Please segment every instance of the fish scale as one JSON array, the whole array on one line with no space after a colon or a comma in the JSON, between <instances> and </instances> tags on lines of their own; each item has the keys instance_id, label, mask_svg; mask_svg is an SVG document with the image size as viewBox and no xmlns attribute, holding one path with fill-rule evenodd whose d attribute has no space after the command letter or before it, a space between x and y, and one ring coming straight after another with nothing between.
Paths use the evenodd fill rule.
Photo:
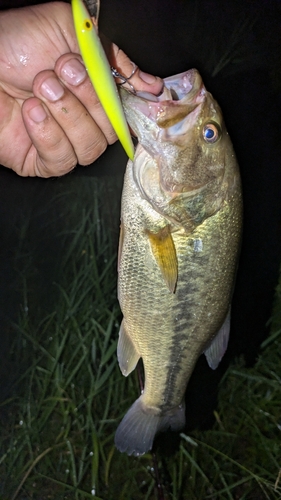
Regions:
<instances>
[{"instance_id":1,"label":"fish scale","mask_svg":"<svg viewBox=\"0 0 281 500\"><path fill-rule=\"evenodd\" d=\"M178 431L184 424L184 392L198 358L203 351L210 366L216 368L226 348L229 330L230 307L237 265L241 232L242 204L239 171L230 140L224 126L220 110L210 94L202 91L202 81L195 69L183 74L191 83L187 92L180 101L174 102L167 118L161 117L161 126L157 125L157 112L151 112L151 107L159 105L155 101L147 103L149 110L146 115L145 100L123 92L122 99L127 118L140 139L134 161L128 163L123 188L121 215L122 237L120 241L118 295L124 319L120 330L117 354L122 373L127 376L135 367L139 358L143 360L145 379L144 391L129 410L117 430L115 441L117 448L130 454L140 455L151 449L155 434L169 427ZM205 145L202 132L205 121L221 133L217 145ZM182 101L188 122L175 126L178 111L181 121L183 116ZM169 101L165 101L164 109L169 109ZM153 115L155 122L155 135L152 128ZM169 163L165 154L166 148L169 152ZM172 81L181 81L180 75ZM169 119L173 123L169 129Z\"/></svg>"}]
</instances>

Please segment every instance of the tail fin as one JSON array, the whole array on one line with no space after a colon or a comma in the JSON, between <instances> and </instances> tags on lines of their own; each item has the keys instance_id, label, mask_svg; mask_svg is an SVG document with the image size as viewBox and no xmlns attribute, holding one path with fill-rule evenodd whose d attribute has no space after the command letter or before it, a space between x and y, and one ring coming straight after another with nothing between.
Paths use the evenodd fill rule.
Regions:
<instances>
[{"instance_id":1,"label":"tail fin","mask_svg":"<svg viewBox=\"0 0 281 500\"><path fill-rule=\"evenodd\" d=\"M147 452L152 448L154 439L157 432L167 430L170 426L172 430L178 430L185 426L185 414L183 404L162 416L158 414L158 415L144 405L141 396L135 402L127 412L117 429L115 437L115 444L118 450L122 452L126 452L129 455L133 455L137 456L142 455Z\"/></svg>"}]
</instances>

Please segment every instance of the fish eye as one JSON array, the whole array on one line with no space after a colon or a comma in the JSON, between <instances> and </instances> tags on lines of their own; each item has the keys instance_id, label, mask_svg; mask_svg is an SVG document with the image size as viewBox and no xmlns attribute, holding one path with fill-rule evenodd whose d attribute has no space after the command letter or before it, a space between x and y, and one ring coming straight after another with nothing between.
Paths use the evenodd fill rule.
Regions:
<instances>
[{"instance_id":1,"label":"fish eye","mask_svg":"<svg viewBox=\"0 0 281 500\"><path fill-rule=\"evenodd\" d=\"M92 19L85 19L83 22L83 27L85 31L89 31L92 30L93 26L93 24L91 20Z\"/></svg>"},{"instance_id":2,"label":"fish eye","mask_svg":"<svg viewBox=\"0 0 281 500\"><path fill-rule=\"evenodd\" d=\"M203 130L203 137L206 143L214 143L220 138L221 134L221 132L219 126L213 123L208 123L204 125Z\"/></svg>"}]
</instances>

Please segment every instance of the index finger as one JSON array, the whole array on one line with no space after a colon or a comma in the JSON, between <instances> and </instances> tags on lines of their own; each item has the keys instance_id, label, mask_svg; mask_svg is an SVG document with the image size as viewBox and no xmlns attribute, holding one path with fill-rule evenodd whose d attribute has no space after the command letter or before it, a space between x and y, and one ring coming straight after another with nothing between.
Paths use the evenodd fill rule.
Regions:
<instances>
[{"instance_id":1,"label":"index finger","mask_svg":"<svg viewBox=\"0 0 281 500\"><path fill-rule=\"evenodd\" d=\"M109 59L112 66L122 75L128 78L132 73L134 65L130 59L117 45L113 43L109 43L106 37L102 36L102 41L106 48L107 55ZM129 81L133 86L136 91L143 91L151 93L155 95L159 95L162 93L164 84L161 78L144 72L137 68L133 75Z\"/></svg>"}]
</instances>

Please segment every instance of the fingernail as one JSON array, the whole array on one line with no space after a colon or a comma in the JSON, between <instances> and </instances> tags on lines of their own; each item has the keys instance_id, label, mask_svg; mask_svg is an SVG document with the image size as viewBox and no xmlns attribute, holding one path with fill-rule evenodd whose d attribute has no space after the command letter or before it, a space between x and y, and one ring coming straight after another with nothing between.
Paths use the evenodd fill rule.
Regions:
<instances>
[{"instance_id":1,"label":"fingernail","mask_svg":"<svg viewBox=\"0 0 281 500\"><path fill-rule=\"evenodd\" d=\"M70 60L64 64L61 70L61 75L64 80L68 83L73 85L76 86L83 82L86 78L87 74L86 70L82 63L78 60L77 59L74 59Z\"/></svg>"},{"instance_id":2,"label":"fingernail","mask_svg":"<svg viewBox=\"0 0 281 500\"><path fill-rule=\"evenodd\" d=\"M43 107L42 105L38 105L29 110L29 114L28 112L30 119L37 123L44 121L47 116L46 112Z\"/></svg>"},{"instance_id":3,"label":"fingernail","mask_svg":"<svg viewBox=\"0 0 281 500\"><path fill-rule=\"evenodd\" d=\"M50 101L56 101L62 97L64 93L64 90L62 86L58 81L58 80L53 77L49 77L41 86L41 92L42 96L43 96Z\"/></svg>"},{"instance_id":4,"label":"fingernail","mask_svg":"<svg viewBox=\"0 0 281 500\"><path fill-rule=\"evenodd\" d=\"M156 79L156 77L150 74L145 73L141 71L139 71L139 75L141 79L145 82L149 84L155 83Z\"/></svg>"}]
</instances>

